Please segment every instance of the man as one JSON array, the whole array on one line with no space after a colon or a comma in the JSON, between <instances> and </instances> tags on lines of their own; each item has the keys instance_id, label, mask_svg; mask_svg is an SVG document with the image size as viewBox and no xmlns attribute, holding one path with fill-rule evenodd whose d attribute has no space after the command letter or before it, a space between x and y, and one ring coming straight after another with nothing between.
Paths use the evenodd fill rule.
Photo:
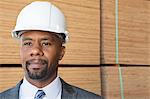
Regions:
<instances>
[{"instance_id":1,"label":"man","mask_svg":"<svg viewBox=\"0 0 150 99\"><path fill-rule=\"evenodd\" d=\"M48 2L43 2L37 1L28 5L24 8L22 10L18 16L17 21L15 28L12 32L12 36L19 39L20 41L20 50L22 66L25 72L24 79L17 84L16 87L12 88L1 93L0 94L0 99L101 99L101 97L95 94L65 83L57 74L59 59L60 61L63 57L65 53L65 48L63 44L67 43L68 37L68 33L66 30L65 18L62 12L56 7L50 3Z\"/></svg>"}]
</instances>

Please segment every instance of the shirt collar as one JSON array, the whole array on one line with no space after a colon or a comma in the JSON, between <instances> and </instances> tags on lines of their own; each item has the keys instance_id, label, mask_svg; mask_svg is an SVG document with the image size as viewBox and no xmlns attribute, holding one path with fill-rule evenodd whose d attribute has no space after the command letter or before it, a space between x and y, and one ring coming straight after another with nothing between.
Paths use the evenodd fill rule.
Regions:
<instances>
[{"instance_id":1,"label":"shirt collar","mask_svg":"<svg viewBox=\"0 0 150 99\"><path fill-rule=\"evenodd\" d=\"M62 88L61 85L62 87L61 82L59 76L57 76L50 84L42 88L38 88L27 81L25 77L24 78L23 83L21 85L20 91L20 95L24 97L34 97L37 91L39 90L43 90L45 93L47 98L50 99L48 98L55 99L56 99L60 92L61 92Z\"/></svg>"}]
</instances>

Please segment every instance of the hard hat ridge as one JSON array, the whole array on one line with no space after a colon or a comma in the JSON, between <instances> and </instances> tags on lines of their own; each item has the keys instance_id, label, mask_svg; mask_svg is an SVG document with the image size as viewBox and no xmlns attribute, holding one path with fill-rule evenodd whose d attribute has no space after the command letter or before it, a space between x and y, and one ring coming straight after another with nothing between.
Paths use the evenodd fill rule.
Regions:
<instances>
[{"instance_id":1,"label":"hard hat ridge","mask_svg":"<svg viewBox=\"0 0 150 99\"><path fill-rule=\"evenodd\" d=\"M32 30L36 30L47 31L57 33L61 33L65 34L65 42L68 41L68 33L66 29L66 23L64 15L57 7L53 5L49 2L41 1L37 1L33 2L22 9L18 16L15 28L14 29L12 32L12 36L15 38L20 38L20 35L25 31Z\"/></svg>"}]
</instances>

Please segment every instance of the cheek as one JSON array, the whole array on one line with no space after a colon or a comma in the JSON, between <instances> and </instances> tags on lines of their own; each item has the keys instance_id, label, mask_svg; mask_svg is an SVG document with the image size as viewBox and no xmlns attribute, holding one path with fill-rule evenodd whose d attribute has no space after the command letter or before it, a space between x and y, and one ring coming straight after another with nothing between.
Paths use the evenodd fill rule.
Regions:
<instances>
[{"instance_id":1,"label":"cheek","mask_svg":"<svg viewBox=\"0 0 150 99\"><path fill-rule=\"evenodd\" d=\"M20 48L20 52L21 62L23 63L25 60L28 54L27 52L28 52L26 49L22 48Z\"/></svg>"},{"instance_id":2,"label":"cheek","mask_svg":"<svg viewBox=\"0 0 150 99\"><path fill-rule=\"evenodd\" d=\"M57 49L51 49L44 51L45 58L46 56L50 62L52 62L58 60L59 55L59 51L58 53Z\"/></svg>"}]
</instances>

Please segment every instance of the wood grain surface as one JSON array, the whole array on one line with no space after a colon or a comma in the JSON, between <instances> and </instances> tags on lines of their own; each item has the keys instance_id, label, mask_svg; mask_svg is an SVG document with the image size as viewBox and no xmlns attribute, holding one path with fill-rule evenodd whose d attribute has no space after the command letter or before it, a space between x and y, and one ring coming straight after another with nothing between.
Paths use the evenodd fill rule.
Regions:
<instances>
[{"instance_id":1,"label":"wood grain surface","mask_svg":"<svg viewBox=\"0 0 150 99\"><path fill-rule=\"evenodd\" d=\"M43 1L50 1L63 11L65 15L67 20L67 24L70 37L69 41L66 45L66 53L63 60L62 60L61 64L100 64L100 1L98 0L88 0L90 1L82 0L40 0ZM1 0L0 3L0 64L20 64L19 49L19 42L11 38L11 30L14 28L16 19L18 14L23 7L28 4L36 0Z\"/></svg>"},{"instance_id":2,"label":"wood grain surface","mask_svg":"<svg viewBox=\"0 0 150 99\"><path fill-rule=\"evenodd\" d=\"M100 95L101 94L101 90L100 75L100 68L98 67L71 67L73 68L67 67L60 67L59 69L59 73L60 77L61 77L68 83L79 87L95 93ZM0 92L12 87L16 85L23 77L23 71L21 67L2 67L4 68L0 68Z\"/></svg>"},{"instance_id":3,"label":"wood grain surface","mask_svg":"<svg viewBox=\"0 0 150 99\"><path fill-rule=\"evenodd\" d=\"M123 88L124 92L125 99L149 99L150 97L150 68L148 67L123 67L121 68L122 72L123 83L124 89ZM103 67L101 68L102 76L102 94L105 98L106 99L121 99L120 83L119 76L118 67L111 66L109 67Z\"/></svg>"},{"instance_id":4,"label":"wood grain surface","mask_svg":"<svg viewBox=\"0 0 150 99\"><path fill-rule=\"evenodd\" d=\"M144 65L150 65L149 58L150 60L150 52L149 54L150 48L149 44L150 42L150 16L150 4L149 0L119 0L118 11L118 19L119 27L118 32L119 30L119 36L118 34L119 40L118 39L119 45L119 64L125 64ZM102 36L101 41L102 55L101 53L102 64L115 64L116 56L116 52L115 44L116 46L115 37L115 31L116 33L115 24L115 0L101 0L102 14L101 12L102 18L102 29Z\"/></svg>"}]
</instances>

